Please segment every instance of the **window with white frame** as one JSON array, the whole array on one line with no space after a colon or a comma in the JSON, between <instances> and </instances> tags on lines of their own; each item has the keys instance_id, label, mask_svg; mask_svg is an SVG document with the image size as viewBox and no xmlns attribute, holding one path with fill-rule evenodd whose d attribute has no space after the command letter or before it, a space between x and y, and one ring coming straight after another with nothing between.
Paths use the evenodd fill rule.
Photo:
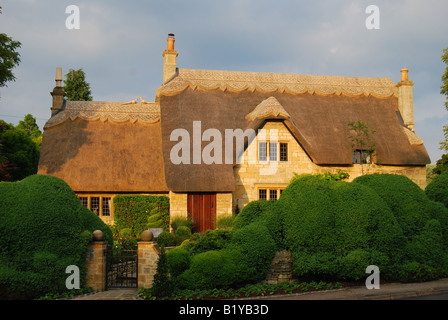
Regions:
<instances>
[{"instance_id":1,"label":"window with white frame","mask_svg":"<svg viewBox=\"0 0 448 320\"><path fill-rule=\"evenodd\" d=\"M112 196L92 195L79 195L78 197L80 200L82 205L84 206L97 215L101 217L108 217L112 216Z\"/></svg>"},{"instance_id":2,"label":"window with white frame","mask_svg":"<svg viewBox=\"0 0 448 320\"><path fill-rule=\"evenodd\" d=\"M282 188L278 187L270 187L268 188L259 188L258 190L259 198L257 199L262 200L277 200L281 197L280 196L284 189L282 186Z\"/></svg>"},{"instance_id":3,"label":"window with white frame","mask_svg":"<svg viewBox=\"0 0 448 320\"><path fill-rule=\"evenodd\" d=\"M288 143L266 142L258 142L258 161L265 161L269 160L275 162L280 160L281 162L288 161Z\"/></svg>"}]
</instances>

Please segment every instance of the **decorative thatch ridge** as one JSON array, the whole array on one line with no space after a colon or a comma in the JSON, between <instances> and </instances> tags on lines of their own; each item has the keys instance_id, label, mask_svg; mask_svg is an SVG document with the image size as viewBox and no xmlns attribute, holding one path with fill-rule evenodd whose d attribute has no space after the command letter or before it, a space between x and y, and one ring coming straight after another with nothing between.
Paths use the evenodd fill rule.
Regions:
<instances>
[{"instance_id":1,"label":"decorative thatch ridge","mask_svg":"<svg viewBox=\"0 0 448 320\"><path fill-rule=\"evenodd\" d=\"M365 96L372 96L378 98L388 98L392 96L397 96L397 88L395 83L391 79L385 78L350 77L305 75L270 73L242 72L228 71L219 71L184 69L180 68L175 78L160 88L158 94L168 96L176 95L187 89L209 91L218 90L239 93L247 90L252 92L257 91L264 93L287 93L295 95L309 93L324 96L333 95L354 97Z\"/></svg>"},{"instance_id":2,"label":"decorative thatch ridge","mask_svg":"<svg viewBox=\"0 0 448 320\"><path fill-rule=\"evenodd\" d=\"M144 103L126 104L122 102L109 102L87 101L66 101L62 110L50 119L49 119L44 128L46 129L60 124L69 119L74 120L78 118L88 121L100 120L103 122L108 121L116 123L123 123L128 121L132 123L138 121L143 124L151 124L160 121L160 106L156 103Z\"/></svg>"},{"instance_id":3,"label":"decorative thatch ridge","mask_svg":"<svg viewBox=\"0 0 448 320\"><path fill-rule=\"evenodd\" d=\"M264 100L258 105L257 105L253 111L246 115L245 119L249 121L253 121L257 119L262 119L272 117L278 119L289 119L290 116L280 103L275 97L269 97L268 99Z\"/></svg>"}]
</instances>

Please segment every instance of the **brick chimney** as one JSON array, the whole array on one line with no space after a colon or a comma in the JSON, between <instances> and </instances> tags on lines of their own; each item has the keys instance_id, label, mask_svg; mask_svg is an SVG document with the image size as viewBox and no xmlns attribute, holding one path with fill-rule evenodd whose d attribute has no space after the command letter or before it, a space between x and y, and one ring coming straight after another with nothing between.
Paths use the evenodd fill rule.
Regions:
<instances>
[{"instance_id":1,"label":"brick chimney","mask_svg":"<svg viewBox=\"0 0 448 320\"><path fill-rule=\"evenodd\" d=\"M53 90L53 91L49 93L52 95L53 99L52 98L51 116L52 116L58 112L62 107L64 102L65 93L62 87L62 69L61 67L57 67L55 81L56 81L56 85Z\"/></svg>"},{"instance_id":2,"label":"brick chimney","mask_svg":"<svg viewBox=\"0 0 448 320\"><path fill-rule=\"evenodd\" d=\"M401 81L397 84L398 90L398 107L405 125L414 132L415 129L414 121L413 102L413 90L412 88L414 84L413 82L408 80L408 69L401 69Z\"/></svg>"},{"instance_id":3,"label":"brick chimney","mask_svg":"<svg viewBox=\"0 0 448 320\"><path fill-rule=\"evenodd\" d=\"M174 34L170 33L168 36L167 43L167 47L165 51L163 52L162 56L164 57L163 74L163 84L167 83L169 80L177 74L177 59L178 53L174 48L174 43L175 41Z\"/></svg>"}]
</instances>

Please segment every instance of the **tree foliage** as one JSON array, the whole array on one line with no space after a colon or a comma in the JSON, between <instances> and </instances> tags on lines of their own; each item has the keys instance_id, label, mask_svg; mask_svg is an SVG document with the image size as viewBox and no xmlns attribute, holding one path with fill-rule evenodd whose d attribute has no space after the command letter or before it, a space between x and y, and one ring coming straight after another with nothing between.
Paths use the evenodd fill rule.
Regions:
<instances>
[{"instance_id":1,"label":"tree foliage","mask_svg":"<svg viewBox=\"0 0 448 320\"><path fill-rule=\"evenodd\" d=\"M70 69L70 71L65 75L66 79L64 81L64 90L66 94L67 100L72 101L92 101L92 97L90 88L90 84L86 81L85 72L81 69L76 70Z\"/></svg>"},{"instance_id":2,"label":"tree foliage","mask_svg":"<svg viewBox=\"0 0 448 320\"><path fill-rule=\"evenodd\" d=\"M20 62L20 55L16 50L21 47L21 43L19 41L15 41L2 32L0 35L0 87L6 86L6 82L15 81L15 77L12 71Z\"/></svg>"},{"instance_id":3,"label":"tree foliage","mask_svg":"<svg viewBox=\"0 0 448 320\"><path fill-rule=\"evenodd\" d=\"M0 119L0 160L1 164L0 175L0 181L14 181L21 180L30 175L37 173L38 164L40 152L40 147L33 139L26 130L22 129L18 126L16 127ZM39 137L35 139L39 140Z\"/></svg>"},{"instance_id":4,"label":"tree foliage","mask_svg":"<svg viewBox=\"0 0 448 320\"><path fill-rule=\"evenodd\" d=\"M27 114L24 118L24 120L19 121L19 124L15 127L26 131L28 135L29 136L33 138L38 138L42 133L39 128L36 122L36 118L31 115L32 114Z\"/></svg>"},{"instance_id":5,"label":"tree foliage","mask_svg":"<svg viewBox=\"0 0 448 320\"><path fill-rule=\"evenodd\" d=\"M447 109L448 110L448 47L444 49L443 50L442 60L447 66L443 74L442 75L442 84L440 93L446 96L447 96L447 99L445 103L445 106Z\"/></svg>"}]
</instances>

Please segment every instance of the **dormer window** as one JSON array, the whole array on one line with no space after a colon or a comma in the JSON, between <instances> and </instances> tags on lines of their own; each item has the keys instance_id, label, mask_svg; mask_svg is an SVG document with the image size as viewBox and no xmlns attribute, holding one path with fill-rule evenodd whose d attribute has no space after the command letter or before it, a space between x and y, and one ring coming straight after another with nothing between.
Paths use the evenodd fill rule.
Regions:
<instances>
[{"instance_id":1,"label":"dormer window","mask_svg":"<svg viewBox=\"0 0 448 320\"><path fill-rule=\"evenodd\" d=\"M372 163L372 156L371 158L372 151L366 150L355 150L353 153L352 163L355 164L368 164Z\"/></svg>"}]
</instances>

